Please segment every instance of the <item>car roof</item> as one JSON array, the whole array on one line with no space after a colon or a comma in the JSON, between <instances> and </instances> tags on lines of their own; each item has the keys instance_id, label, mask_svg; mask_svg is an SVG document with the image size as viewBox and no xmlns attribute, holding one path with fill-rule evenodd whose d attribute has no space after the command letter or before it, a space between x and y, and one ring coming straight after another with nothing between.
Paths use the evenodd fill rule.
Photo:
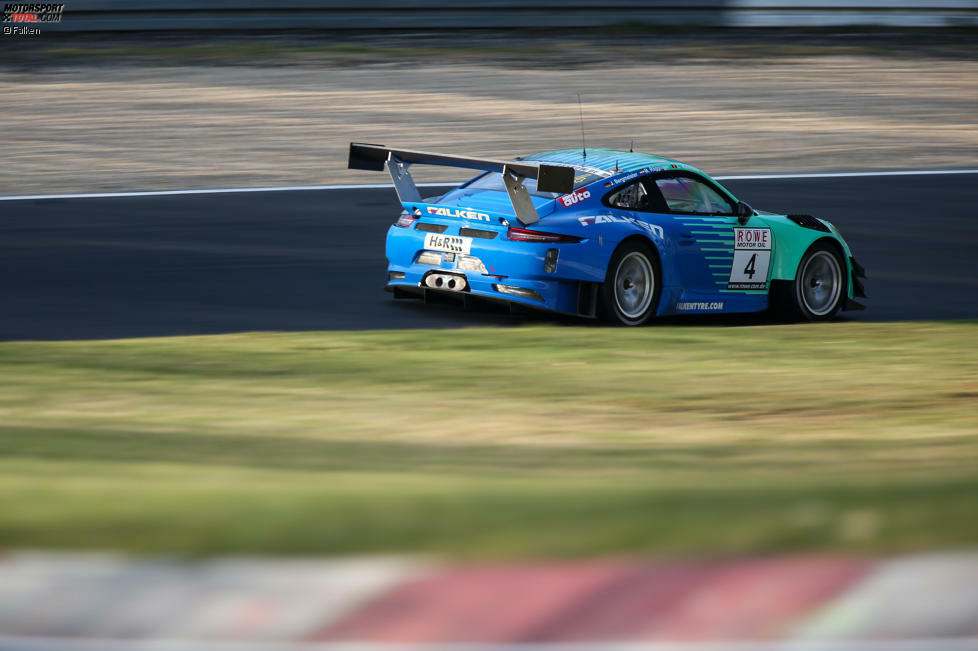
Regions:
<instances>
[{"instance_id":1,"label":"car roof","mask_svg":"<svg viewBox=\"0 0 978 651\"><path fill-rule=\"evenodd\" d=\"M669 167L700 172L700 170L676 160L660 156L636 152L621 151L607 148L589 148L585 155L581 148L542 152L524 157L521 160L562 163L580 168L591 168L605 172L608 176L628 173L651 167Z\"/></svg>"}]
</instances>

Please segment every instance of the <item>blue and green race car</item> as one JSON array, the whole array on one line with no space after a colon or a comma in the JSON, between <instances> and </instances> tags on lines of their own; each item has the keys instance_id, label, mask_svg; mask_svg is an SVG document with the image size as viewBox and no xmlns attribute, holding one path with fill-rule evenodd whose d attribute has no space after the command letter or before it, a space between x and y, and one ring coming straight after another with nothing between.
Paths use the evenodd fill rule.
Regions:
<instances>
[{"instance_id":1,"label":"blue and green race car","mask_svg":"<svg viewBox=\"0 0 978 651\"><path fill-rule=\"evenodd\" d=\"M653 155L604 149L550 151L508 161L448 155L351 142L349 168L390 172L403 209L386 236L387 288L396 298L452 296L466 302L488 299L635 326L664 315L757 312L773 309L796 320L819 321L831 319L839 310L864 309L854 298L866 296L860 279L866 275L837 229L830 222L807 215L782 215L756 211L702 171L678 161ZM408 169L413 164L444 165L482 171L478 176L437 197L423 198Z\"/></svg>"}]
</instances>

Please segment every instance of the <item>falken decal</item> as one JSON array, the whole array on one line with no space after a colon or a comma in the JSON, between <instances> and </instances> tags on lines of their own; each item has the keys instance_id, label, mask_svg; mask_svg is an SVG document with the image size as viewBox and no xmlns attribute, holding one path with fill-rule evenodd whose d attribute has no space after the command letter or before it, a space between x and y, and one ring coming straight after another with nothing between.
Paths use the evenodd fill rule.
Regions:
<instances>
[{"instance_id":1,"label":"falken decal","mask_svg":"<svg viewBox=\"0 0 978 651\"><path fill-rule=\"evenodd\" d=\"M576 204L589 198L591 195L590 191L586 189L578 190L566 195L559 197L558 200L564 207L571 207Z\"/></svg>"},{"instance_id":2,"label":"falken decal","mask_svg":"<svg viewBox=\"0 0 978 651\"><path fill-rule=\"evenodd\" d=\"M661 226L648 223L632 217L615 215L598 215L591 217L579 217L578 220L581 225L586 227L592 224L615 223L630 223L647 231L651 234L661 239L664 239L664 232Z\"/></svg>"},{"instance_id":3,"label":"falken decal","mask_svg":"<svg viewBox=\"0 0 978 651\"><path fill-rule=\"evenodd\" d=\"M723 310L724 302L678 302L676 305L676 311L718 311Z\"/></svg>"},{"instance_id":4,"label":"falken decal","mask_svg":"<svg viewBox=\"0 0 978 651\"><path fill-rule=\"evenodd\" d=\"M772 238L771 229L763 228L734 228L734 254L727 290L762 290L767 289L768 270L772 251Z\"/></svg>"},{"instance_id":5,"label":"falken decal","mask_svg":"<svg viewBox=\"0 0 978 651\"><path fill-rule=\"evenodd\" d=\"M468 210L462 210L454 208L450 208L433 206L429 206L426 211L430 214L444 217L461 218L484 221L490 221L490 215Z\"/></svg>"}]
</instances>

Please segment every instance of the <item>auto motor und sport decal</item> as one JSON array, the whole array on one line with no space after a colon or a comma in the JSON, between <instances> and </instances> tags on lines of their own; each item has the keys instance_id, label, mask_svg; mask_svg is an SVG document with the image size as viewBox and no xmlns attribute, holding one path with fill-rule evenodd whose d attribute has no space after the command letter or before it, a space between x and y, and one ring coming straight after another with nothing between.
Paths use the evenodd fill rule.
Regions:
<instances>
[{"instance_id":1,"label":"auto motor und sport decal","mask_svg":"<svg viewBox=\"0 0 978 651\"><path fill-rule=\"evenodd\" d=\"M560 197L558 199L561 205L569 208L581 201L588 199L591 195L590 191L586 189L581 189Z\"/></svg>"}]
</instances>

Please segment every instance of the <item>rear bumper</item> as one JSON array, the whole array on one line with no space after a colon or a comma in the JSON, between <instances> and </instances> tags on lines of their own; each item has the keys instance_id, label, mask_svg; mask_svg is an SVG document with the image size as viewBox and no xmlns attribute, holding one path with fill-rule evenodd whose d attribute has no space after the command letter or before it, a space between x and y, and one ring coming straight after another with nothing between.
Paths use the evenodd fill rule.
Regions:
<instances>
[{"instance_id":1,"label":"rear bumper","mask_svg":"<svg viewBox=\"0 0 978 651\"><path fill-rule=\"evenodd\" d=\"M424 250L424 233L411 228L391 227L388 233L386 251L388 262L388 290L398 295L457 298L464 302L469 297L521 305L531 308L573 315L593 317L595 312L592 276L600 275L603 281L603 270L590 269L580 263L580 244L513 242L505 239L505 232L492 239L473 238L468 256L477 258L484 266L485 272L458 268L463 254L439 254L434 264L424 264L418 261ZM462 291L427 286L425 280L432 274L465 277L466 286ZM453 223L445 233L455 235L457 227ZM556 260L548 260L548 250L556 252Z\"/></svg>"},{"instance_id":2,"label":"rear bumper","mask_svg":"<svg viewBox=\"0 0 978 651\"><path fill-rule=\"evenodd\" d=\"M391 292L395 299L420 299L426 304L449 304L460 305L465 309L478 309L492 306L512 312L525 309L554 313L555 311L520 301L466 292L447 291L423 287L396 285L386 285L385 291Z\"/></svg>"},{"instance_id":3,"label":"rear bumper","mask_svg":"<svg viewBox=\"0 0 978 651\"><path fill-rule=\"evenodd\" d=\"M545 282L524 279L483 277L471 274L459 274L466 276L467 286L465 290L454 290L438 289L425 286L422 278L433 269L428 266L424 273L413 273L391 264L389 270L405 272L405 279L389 280L385 290L394 294L395 298L419 297L429 302L452 300L465 304L487 301L521 305L529 308L577 316L595 317L595 307L590 297L597 293L587 291L590 283L556 280ZM540 300L503 292L497 288L500 284L536 292Z\"/></svg>"}]
</instances>

